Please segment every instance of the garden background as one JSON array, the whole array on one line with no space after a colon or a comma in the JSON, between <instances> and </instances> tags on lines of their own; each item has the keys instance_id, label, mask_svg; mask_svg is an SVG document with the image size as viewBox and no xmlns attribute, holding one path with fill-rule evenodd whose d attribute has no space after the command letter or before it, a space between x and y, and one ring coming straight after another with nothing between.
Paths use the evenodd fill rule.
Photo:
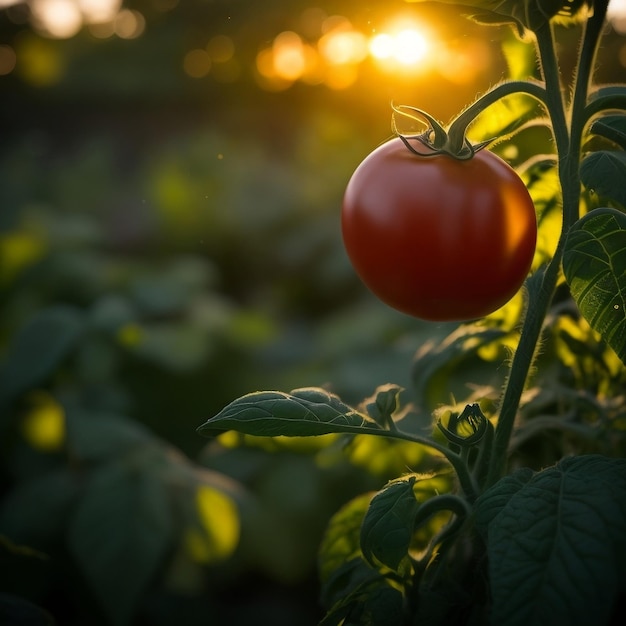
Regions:
<instances>
[{"instance_id":1,"label":"garden background","mask_svg":"<svg viewBox=\"0 0 626 626\"><path fill-rule=\"evenodd\" d=\"M486 29L435 3L278 0L137 0L33 0L29 2L0 1L0 486L1 609L65 625L315 624L321 617L315 556L328 519L348 499L420 465L420 452L358 437L346 448L333 436L307 440L261 440L229 434L207 443L195 429L234 398L255 390L322 385L356 404L384 381L410 386L412 357L422 344L447 335L454 325L423 323L390 310L368 293L355 276L342 247L338 213L345 184L362 157L390 135L391 102L419 106L445 122L495 82L521 70L510 65L519 43L509 28ZM612 2L612 21L600 57L599 81L622 79L626 70L626 2Z\"/></svg>"}]
</instances>

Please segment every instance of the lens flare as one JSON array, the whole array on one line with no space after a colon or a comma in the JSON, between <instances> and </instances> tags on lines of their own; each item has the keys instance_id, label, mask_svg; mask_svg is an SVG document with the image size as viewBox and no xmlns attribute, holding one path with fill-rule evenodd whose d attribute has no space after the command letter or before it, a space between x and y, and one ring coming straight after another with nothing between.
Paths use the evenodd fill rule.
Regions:
<instances>
[{"instance_id":1,"label":"lens flare","mask_svg":"<svg viewBox=\"0 0 626 626\"><path fill-rule=\"evenodd\" d=\"M416 69L424 62L430 50L431 45L426 35L420 27L405 21L399 21L398 23L373 36L369 41L369 52L372 57L383 65L388 65L389 69L396 68Z\"/></svg>"}]
</instances>

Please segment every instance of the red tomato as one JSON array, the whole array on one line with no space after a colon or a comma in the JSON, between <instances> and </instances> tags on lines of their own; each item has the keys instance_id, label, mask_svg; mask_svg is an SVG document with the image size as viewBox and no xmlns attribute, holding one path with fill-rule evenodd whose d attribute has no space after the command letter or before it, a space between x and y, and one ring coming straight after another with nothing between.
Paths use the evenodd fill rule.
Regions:
<instances>
[{"instance_id":1,"label":"red tomato","mask_svg":"<svg viewBox=\"0 0 626 626\"><path fill-rule=\"evenodd\" d=\"M483 149L467 160L459 160L446 155L419 156L411 152L400 138L394 138L376 149L359 165L348 183L342 208L342 233L347 253L358 275L374 294L391 307L418 318L435 321L461 321L483 317L506 303L520 288L528 273L536 246L537 228L535 210L527 189L513 169L496 155ZM413 139L416 150L428 152L428 148Z\"/></svg>"}]
</instances>

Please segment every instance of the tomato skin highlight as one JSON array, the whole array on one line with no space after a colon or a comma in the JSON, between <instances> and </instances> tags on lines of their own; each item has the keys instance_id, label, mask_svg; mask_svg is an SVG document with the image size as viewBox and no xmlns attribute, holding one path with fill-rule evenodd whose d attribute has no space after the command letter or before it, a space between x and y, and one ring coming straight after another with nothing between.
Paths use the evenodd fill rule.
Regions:
<instances>
[{"instance_id":1,"label":"tomato skin highlight","mask_svg":"<svg viewBox=\"0 0 626 626\"><path fill-rule=\"evenodd\" d=\"M348 256L362 281L382 301L401 312L429 321L465 321L485 316L502 306L519 290L530 269L536 244L537 226L534 205L523 182L511 167L496 155L483 149L467 160L459 160L446 155L419 156L412 153L399 138L394 138L372 151L356 169L346 188L342 209L342 234ZM424 153L430 149L415 141L415 148Z\"/></svg>"}]
</instances>

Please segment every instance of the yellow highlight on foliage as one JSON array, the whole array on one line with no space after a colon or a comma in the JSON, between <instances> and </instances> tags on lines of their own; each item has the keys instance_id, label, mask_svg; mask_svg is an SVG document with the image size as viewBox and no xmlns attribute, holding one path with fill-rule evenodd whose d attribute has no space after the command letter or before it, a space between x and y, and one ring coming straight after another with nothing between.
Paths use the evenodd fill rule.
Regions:
<instances>
[{"instance_id":1,"label":"yellow highlight on foliage","mask_svg":"<svg viewBox=\"0 0 626 626\"><path fill-rule=\"evenodd\" d=\"M235 431L226 431L218 436L218 442L226 448L237 448L241 444L243 436L239 433Z\"/></svg>"},{"instance_id":2,"label":"yellow highlight on foliage","mask_svg":"<svg viewBox=\"0 0 626 626\"><path fill-rule=\"evenodd\" d=\"M55 84L61 79L65 71L65 63L58 48L53 43L29 34L22 34L16 41L16 51L17 59L16 70L26 82L37 87L42 87Z\"/></svg>"},{"instance_id":3,"label":"yellow highlight on foliage","mask_svg":"<svg viewBox=\"0 0 626 626\"><path fill-rule=\"evenodd\" d=\"M130 323L120 328L117 335L119 342L126 347L133 347L141 343L143 336L143 332L140 326L136 324Z\"/></svg>"},{"instance_id":4,"label":"yellow highlight on foliage","mask_svg":"<svg viewBox=\"0 0 626 626\"><path fill-rule=\"evenodd\" d=\"M407 442L392 441L386 438L363 435L357 435L345 450L349 457L350 462L356 466L363 468L373 475L383 477L398 475L406 472L407 468L416 468L423 461L425 452L423 448Z\"/></svg>"},{"instance_id":5,"label":"yellow highlight on foliage","mask_svg":"<svg viewBox=\"0 0 626 626\"><path fill-rule=\"evenodd\" d=\"M611 377L618 377L624 370L625 366L624 364L613 349L608 347L605 351L603 356L606 367Z\"/></svg>"},{"instance_id":6,"label":"yellow highlight on foliage","mask_svg":"<svg viewBox=\"0 0 626 626\"><path fill-rule=\"evenodd\" d=\"M50 452L58 450L63 444L65 436L65 415L62 406L49 394L45 392L37 392L32 398L32 408L26 415L21 425L23 436L30 445L38 450Z\"/></svg>"},{"instance_id":7,"label":"yellow highlight on foliage","mask_svg":"<svg viewBox=\"0 0 626 626\"><path fill-rule=\"evenodd\" d=\"M0 284L8 283L24 269L31 265L43 257L46 251L45 242L39 237L30 234L22 233L12 233L0 236Z\"/></svg>"},{"instance_id":8,"label":"yellow highlight on foliage","mask_svg":"<svg viewBox=\"0 0 626 626\"><path fill-rule=\"evenodd\" d=\"M561 361L567 366L578 372L582 363L586 360L593 364L594 359L591 353L587 353L579 354L572 350L567 341L562 337L566 336L582 344L589 345L599 342L599 335L591 328L586 320L582 318L575 320L568 316L561 316L555 321L554 328L556 339L556 351Z\"/></svg>"},{"instance_id":9,"label":"yellow highlight on foliage","mask_svg":"<svg viewBox=\"0 0 626 626\"><path fill-rule=\"evenodd\" d=\"M492 323L497 321L497 326L507 332L504 336L483 345L478 348L477 355L485 361L495 361L500 360L514 353L519 341L519 332L517 328L520 322L525 305L525 294L522 288L507 303L488 316Z\"/></svg>"},{"instance_id":10,"label":"yellow highlight on foliage","mask_svg":"<svg viewBox=\"0 0 626 626\"><path fill-rule=\"evenodd\" d=\"M190 556L197 562L206 564L228 558L234 551L238 544L240 533L240 522L237 507L231 498L217 489L207 486L200 486L196 493L196 502L199 526L187 530L184 537L185 547Z\"/></svg>"}]
</instances>

